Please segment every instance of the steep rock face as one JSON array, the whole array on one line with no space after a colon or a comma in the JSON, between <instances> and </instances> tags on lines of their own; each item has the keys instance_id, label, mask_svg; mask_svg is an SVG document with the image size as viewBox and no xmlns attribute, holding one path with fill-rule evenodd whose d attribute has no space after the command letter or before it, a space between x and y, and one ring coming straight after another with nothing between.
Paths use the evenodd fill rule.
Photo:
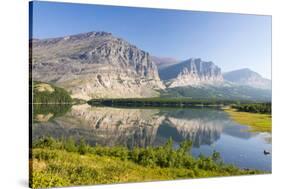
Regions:
<instances>
[{"instance_id":1,"label":"steep rock face","mask_svg":"<svg viewBox=\"0 0 281 189\"><path fill-rule=\"evenodd\" d=\"M240 85L245 85L257 88L266 89L271 89L271 80L264 78L259 74L247 68L243 69L241 69L225 73L223 76L225 80Z\"/></svg>"},{"instance_id":2,"label":"steep rock face","mask_svg":"<svg viewBox=\"0 0 281 189\"><path fill-rule=\"evenodd\" d=\"M159 78L157 68L148 53L139 49L135 46L119 38L114 37L112 34L104 32L91 32L57 38L38 40L32 40L32 76L34 80L49 82L54 83L66 89L71 93L73 97L85 99L105 97L114 98L158 96L156 89L160 89L165 88Z\"/></svg>"},{"instance_id":3,"label":"steep rock face","mask_svg":"<svg viewBox=\"0 0 281 189\"><path fill-rule=\"evenodd\" d=\"M173 87L190 86L196 86L204 84L218 84L223 82L223 78L221 73L221 69L213 63L211 62L207 62L203 61L200 59L194 59L192 58L177 64L169 66L161 70L159 70L160 78L165 81L167 86L171 88Z\"/></svg>"}]
</instances>

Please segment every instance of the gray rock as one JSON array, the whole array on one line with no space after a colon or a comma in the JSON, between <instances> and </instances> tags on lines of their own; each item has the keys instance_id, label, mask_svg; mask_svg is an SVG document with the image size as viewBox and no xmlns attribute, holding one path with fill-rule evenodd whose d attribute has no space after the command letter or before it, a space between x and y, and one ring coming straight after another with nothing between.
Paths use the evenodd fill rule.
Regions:
<instances>
[{"instance_id":1,"label":"gray rock","mask_svg":"<svg viewBox=\"0 0 281 189\"><path fill-rule=\"evenodd\" d=\"M159 69L160 78L165 81L166 85L169 87L193 86L203 85L208 84L220 84L223 82L223 78L221 73L221 69L212 62L207 62L200 60L202 59L196 59L192 58L187 60L164 68L160 70Z\"/></svg>"},{"instance_id":2,"label":"gray rock","mask_svg":"<svg viewBox=\"0 0 281 189\"><path fill-rule=\"evenodd\" d=\"M165 88L159 78L157 68L155 64L148 53L139 49L135 46L130 44L123 39L115 37L111 34L106 32L89 32L80 34L56 38L39 40L32 40L32 74L33 80L37 80L41 81L54 83L68 90L73 97L85 99L96 98L106 98L145 97L158 96L157 89Z\"/></svg>"}]
</instances>

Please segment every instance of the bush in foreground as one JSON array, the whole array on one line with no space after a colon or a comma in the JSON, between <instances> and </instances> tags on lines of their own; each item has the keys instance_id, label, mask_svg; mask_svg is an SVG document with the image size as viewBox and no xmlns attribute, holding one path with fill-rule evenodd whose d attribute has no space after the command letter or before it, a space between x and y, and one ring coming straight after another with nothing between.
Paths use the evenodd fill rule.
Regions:
<instances>
[{"instance_id":1,"label":"bush in foreground","mask_svg":"<svg viewBox=\"0 0 281 189\"><path fill-rule=\"evenodd\" d=\"M141 148L136 147L132 150L120 146L114 147L102 147L100 146L92 147L86 144L83 140L75 142L71 139L56 140L50 137L46 137L39 139L33 143L32 156L31 162L32 166L32 174L30 182L31 186L35 188L40 187L69 186L74 185L101 184L108 183L133 182L141 181L164 180L182 178L196 178L201 177L224 176L262 173L258 171L242 170L233 166L224 164L221 160L218 152L214 152L209 158L201 155L198 159L193 157L188 153L191 147L191 143L187 141L183 142L177 149L172 148L174 147L171 139L163 146L152 148L153 147Z\"/></svg>"}]
</instances>

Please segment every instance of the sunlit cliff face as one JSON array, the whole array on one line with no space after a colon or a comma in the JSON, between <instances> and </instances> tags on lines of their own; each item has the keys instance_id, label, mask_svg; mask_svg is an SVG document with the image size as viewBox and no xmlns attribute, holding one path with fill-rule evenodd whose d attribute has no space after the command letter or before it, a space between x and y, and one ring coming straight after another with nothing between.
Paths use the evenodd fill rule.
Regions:
<instances>
[{"instance_id":1,"label":"sunlit cliff face","mask_svg":"<svg viewBox=\"0 0 281 189\"><path fill-rule=\"evenodd\" d=\"M32 41L32 74L33 80L48 82L52 82L70 92L72 97L88 100L94 98L109 98L148 97L159 96L157 90L166 88L165 87L159 77L157 69L149 54L126 41L111 34L106 32L89 32L69 36L49 39L38 40Z\"/></svg>"}]
</instances>

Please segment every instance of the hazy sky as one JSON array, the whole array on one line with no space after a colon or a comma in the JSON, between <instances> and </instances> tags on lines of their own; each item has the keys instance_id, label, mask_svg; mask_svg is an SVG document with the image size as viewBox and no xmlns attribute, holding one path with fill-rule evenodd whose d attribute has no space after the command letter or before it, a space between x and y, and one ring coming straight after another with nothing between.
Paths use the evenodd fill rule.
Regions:
<instances>
[{"instance_id":1,"label":"hazy sky","mask_svg":"<svg viewBox=\"0 0 281 189\"><path fill-rule=\"evenodd\" d=\"M263 16L219 13L187 11L156 9L133 8L125 7L103 6L84 4L57 3L51 2L35 2L33 8L33 38L44 38L57 37L91 31L103 31L110 32L114 35L122 38L153 55L163 57L172 57L180 60L184 60L191 57L200 58L206 61L212 61L221 68L223 72L247 67L259 73L265 77L271 78L271 16Z\"/></svg>"}]
</instances>

